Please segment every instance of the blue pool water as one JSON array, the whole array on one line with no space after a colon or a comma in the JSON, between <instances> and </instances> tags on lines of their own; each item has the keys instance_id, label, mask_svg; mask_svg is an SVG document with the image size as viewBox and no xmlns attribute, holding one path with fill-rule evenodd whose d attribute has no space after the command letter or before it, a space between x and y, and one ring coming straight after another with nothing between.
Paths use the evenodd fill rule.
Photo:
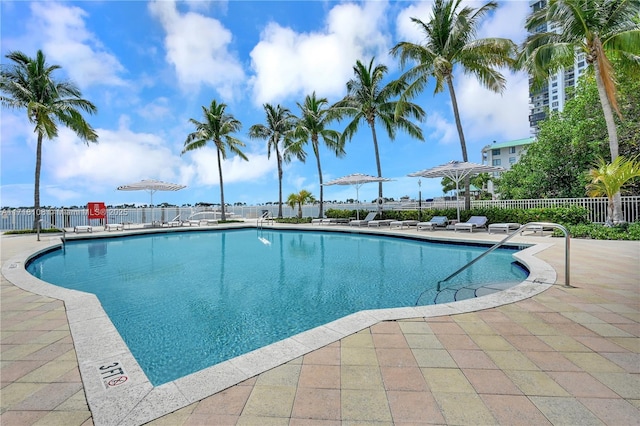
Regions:
<instances>
[{"instance_id":1,"label":"blue pool water","mask_svg":"<svg viewBox=\"0 0 640 426\"><path fill-rule=\"evenodd\" d=\"M36 258L26 268L36 277L60 286L96 294L107 313L152 383L159 385L360 310L412 306L420 299L420 304L433 304L434 290L428 290L425 297L419 297L425 290L486 250L481 247L430 243L405 239L330 232L265 231L252 229L203 232L184 232L68 242L65 251L57 250ZM498 282L521 282L527 273L513 264L512 250L496 250L451 281L448 286L479 285Z\"/></svg>"}]
</instances>

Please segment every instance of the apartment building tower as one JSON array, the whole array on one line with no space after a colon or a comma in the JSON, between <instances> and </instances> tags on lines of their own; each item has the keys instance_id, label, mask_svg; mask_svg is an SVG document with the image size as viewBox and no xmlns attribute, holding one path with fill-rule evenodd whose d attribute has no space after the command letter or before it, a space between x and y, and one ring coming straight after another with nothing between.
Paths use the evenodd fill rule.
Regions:
<instances>
[{"instance_id":1,"label":"apartment building tower","mask_svg":"<svg viewBox=\"0 0 640 426\"><path fill-rule=\"evenodd\" d=\"M567 89L575 86L578 79L585 71L587 66L584 53L580 52L577 56L573 66L559 71L550 77L547 83L534 90L531 88L532 78L529 82L530 88L529 96L530 100L530 113L529 118L531 133L536 135L538 131L538 123L547 116L548 111L562 111L568 98L567 93ZM546 23L535 29L534 33L558 31L557 27L550 23ZM547 0L530 0L529 5L533 12L545 7Z\"/></svg>"}]
</instances>

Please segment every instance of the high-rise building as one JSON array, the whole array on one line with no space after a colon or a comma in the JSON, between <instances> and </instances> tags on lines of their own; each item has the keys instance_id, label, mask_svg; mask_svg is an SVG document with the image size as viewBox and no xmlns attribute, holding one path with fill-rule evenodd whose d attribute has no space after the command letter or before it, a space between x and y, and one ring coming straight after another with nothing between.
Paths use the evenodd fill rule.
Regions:
<instances>
[{"instance_id":1,"label":"high-rise building","mask_svg":"<svg viewBox=\"0 0 640 426\"><path fill-rule=\"evenodd\" d=\"M538 128L538 122L546 118L548 111L562 111L567 100L567 89L576 85L579 76L583 74L587 67L584 53L581 52L577 54L573 67L563 69L551 76L547 82L540 87L534 90L531 87L532 79L530 79L530 90L529 94L530 100L530 110L529 121L532 134L537 134ZM560 30L551 23L546 23L535 29L534 33L557 31ZM534 12L546 6L546 0L530 0L529 5Z\"/></svg>"}]
</instances>

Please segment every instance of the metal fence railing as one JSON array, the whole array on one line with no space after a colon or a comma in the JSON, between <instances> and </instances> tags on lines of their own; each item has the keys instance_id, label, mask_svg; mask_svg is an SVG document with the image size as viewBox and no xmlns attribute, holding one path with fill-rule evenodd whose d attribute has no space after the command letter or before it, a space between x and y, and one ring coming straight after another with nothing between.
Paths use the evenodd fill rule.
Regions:
<instances>
[{"instance_id":1,"label":"metal fence railing","mask_svg":"<svg viewBox=\"0 0 640 426\"><path fill-rule=\"evenodd\" d=\"M219 208L211 207L139 207L137 208L107 208L107 223L140 224L158 222L168 222L177 218L185 220L197 213L208 212L219 217ZM562 198L560 199L497 200L472 200L471 207L523 208L521 209L568 206L580 206L588 209L590 222L603 223L607 215L607 198ZM97 219L88 220L88 209L62 209L41 209L42 229L55 227L64 228L87 225L103 225ZM32 229L34 216L34 209L20 209L2 208L0 212L0 230L13 230ZM267 209L273 217L277 217L278 204L251 206L227 206L228 219L256 219ZM640 196L622 197L622 207L624 218L628 222L640 222ZM324 211L331 209L350 210L359 209L372 211L378 209L378 205L374 203L324 203ZM423 210L446 208L456 208L458 202L463 209L464 200L437 199L420 203ZM385 210L417 210L420 204L414 200L409 202L388 202L381 207ZM319 205L303 205L303 217L318 217ZM283 204L283 217L296 217L299 210Z\"/></svg>"}]
</instances>

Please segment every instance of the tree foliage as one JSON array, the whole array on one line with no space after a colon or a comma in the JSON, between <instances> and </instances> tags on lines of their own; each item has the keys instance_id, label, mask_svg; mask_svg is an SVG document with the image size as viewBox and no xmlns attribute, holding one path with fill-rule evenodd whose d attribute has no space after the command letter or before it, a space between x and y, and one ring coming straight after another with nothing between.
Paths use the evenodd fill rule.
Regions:
<instances>
[{"instance_id":1,"label":"tree foliage","mask_svg":"<svg viewBox=\"0 0 640 426\"><path fill-rule=\"evenodd\" d=\"M19 51L10 52L5 57L13 62L2 66L0 73L0 103L8 108L25 110L30 123L34 125L34 131L37 135L36 160L34 183L34 217L33 228L36 229L40 220L40 179L42 159L42 144L44 139L55 139L58 135L58 125L61 124L70 129L82 140L86 143L98 141L98 136L96 132L82 116L82 111L92 115L98 111L95 105L89 101L82 98L81 91L71 81L55 80L53 73L62 67L58 65L49 65L43 52L38 50L34 59Z\"/></svg>"},{"instance_id":2,"label":"tree foliage","mask_svg":"<svg viewBox=\"0 0 640 426\"><path fill-rule=\"evenodd\" d=\"M378 177L382 177L382 172L379 151L376 124L381 125L385 130L390 140L394 140L398 129L403 130L412 137L424 141L422 130L412 119L421 122L425 116L425 112L418 105L403 99L395 100L405 89L405 84L401 81L393 81L387 84L383 84L388 68L382 64L374 65L375 58L372 58L368 65L358 60L353 68L355 76L346 83L347 95L331 107L333 111L332 116L340 120L345 118L350 119L341 136L342 141L351 140L361 124L365 123L371 130L377 169ZM378 197L383 198L382 182L379 182Z\"/></svg>"},{"instance_id":3,"label":"tree foliage","mask_svg":"<svg viewBox=\"0 0 640 426\"><path fill-rule=\"evenodd\" d=\"M462 0L435 0L432 7L430 19L425 22L417 18L410 18L417 26L423 37L422 43L400 42L391 50L391 54L399 58L402 69L409 62L414 64L398 79L406 84L401 99L411 98L423 90L432 77L435 81L434 94L444 91L445 85L449 91L457 130L459 137L463 162L468 160L466 142L460 117L454 84L454 71L456 66L466 74L474 76L482 86L496 93L502 93L506 85L506 79L500 72L500 68L510 66L514 63L512 56L516 53L516 45L508 38L477 38L477 30L482 20L498 7L498 2L491 1L476 9L462 4ZM465 178L465 210L470 208L469 178Z\"/></svg>"},{"instance_id":4,"label":"tree foliage","mask_svg":"<svg viewBox=\"0 0 640 426\"><path fill-rule=\"evenodd\" d=\"M269 159L273 153L276 157L279 183L278 218L282 218L282 188L283 164L289 163L294 157L304 162L307 156L302 148L302 144L294 139L295 128L297 118L291 113L289 109L284 107L279 104L275 106L270 104L263 104L266 116L266 124L255 124L250 127L249 132L249 137L253 139L263 139L267 140L267 155Z\"/></svg>"},{"instance_id":5,"label":"tree foliage","mask_svg":"<svg viewBox=\"0 0 640 426\"><path fill-rule=\"evenodd\" d=\"M327 107L328 103L327 98L317 98L315 91L311 95L307 95L303 104L297 104L301 111L300 118L296 121L295 136L303 145L310 142L316 159L316 163L319 179L319 210L318 217L322 218L324 214L323 211L324 197L323 192L323 177L320 156L320 141L322 140L327 149L339 158L343 157L346 153L344 149L345 142L338 131L328 128L329 123L333 120L331 107Z\"/></svg>"},{"instance_id":6,"label":"tree foliage","mask_svg":"<svg viewBox=\"0 0 640 426\"><path fill-rule=\"evenodd\" d=\"M599 103L595 79L591 74L581 77L572 98L568 100L563 111L551 113L548 118L540 123L540 130L535 143L531 144L520 160L508 171L503 173L496 183L501 199L516 199L566 197L586 197L587 172L599 157L610 158L606 125ZM629 73L619 73L619 105L624 119L615 118L620 138L620 154L630 158L637 157L640 151L640 82ZM640 186L636 183L628 186L629 192L633 194L640 194Z\"/></svg>"},{"instance_id":7,"label":"tree foliage","mask_svg":"<svg viewBox=\"0 0 640 426\"><path fill-rule=\"evenodd\" d=\"M220 188L221 210L221 220L226 220L222 164L222 160L227 159L227 150L248 162L248 158L240 149L246 145L231 134L240 131L242 124L233 116L226 112L226 104L212 100L209 108L202 106L204 120L201 122L192 118L188 121L195 126L196 130L188 135L184 143L184 147L182 154L193 150L202 148L208 144L208 142L212 142L216 149Z\"/></svg>"},{"instance_id":8,"label":"tree foliage","mask_svg":"<svg viewBox=\"0 0 640 426\"><path fill-rule=\"evenodd\" d=\"M298 207L298 218L302 218L302 206L305 204L310 204L315 202L315 197L308 190L302 190L298 193L291 193L288 197L286 202L291 208L295 208L296 204Z\"/></svg>"},{"instance_id":9,"label":"tree foliage","mask_svg":"<svg viewBox=\"0 0 640 426\"><path fill-rule=\"evenodd\" d=\"M617 156L611 163L607 163L602 157L598 159L595 168L591 169L588 174L591 181L587 186L588 195L592 197L597 197L606 196L608 199L608 211L607 224L613 224L614 220L613 216L614 210L614 195L620 192L625 185L633 179L640 177L640 163L635 159L627 159L623 156Z\"/></svg>"}]
</instances>

